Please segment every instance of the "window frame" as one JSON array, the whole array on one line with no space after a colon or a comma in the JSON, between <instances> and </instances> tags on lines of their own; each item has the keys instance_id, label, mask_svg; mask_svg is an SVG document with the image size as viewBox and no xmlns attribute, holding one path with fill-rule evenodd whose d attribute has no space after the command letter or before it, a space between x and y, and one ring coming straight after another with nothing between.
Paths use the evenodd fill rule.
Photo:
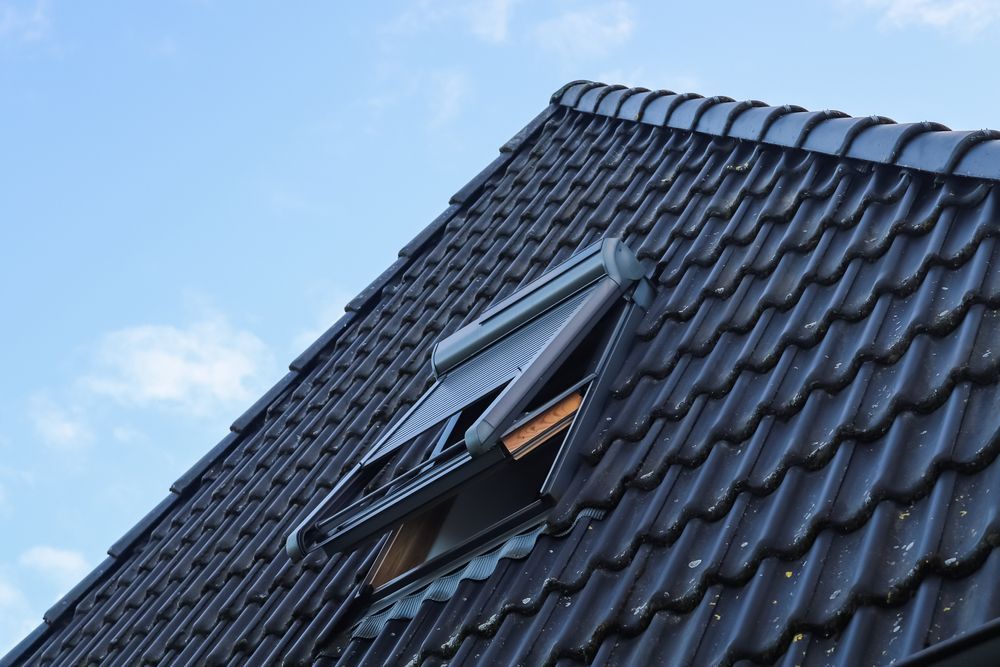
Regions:
<instances>
[{"instance_id":1,"label":"window frame","mask_svg":"<svg viewBox=\"0 0 1000 667\"><path fill-rule=\"evenodd\" d=\"M533 356L502 383L472 396L448 415L428 424L391 448L382 447L438 385L431 388L373 446L354 468L341 478L329 494L288 537L285 549L295 561L319 547L332 554L359 547L381 538L380 551L408 516L415 516L511 456L502 445L501 438L559 399L550 397L529 415L523 413L570 357L607 317L614 317L588 365L588 371L573 385L588 387L555 454L536 501L511 517L481 530L470 542L479 542L529 515L540 515L557 500L568 480L567 452L582 420L594 427L595 395L606 396L609 381L625 352L622 340L634 327L650 301L651 291L632 252L617 239L604 239L488 309L478 319L435 345L431 361L440 381L463 364L490 353L492 347L577 298L578 303ZM370 481L395 451L443 422L444 426L426 459L396 478L348 503L361 477ZM456 443L448 445L464 411L499 388L499 392ZM423 565L455 565L458 550L471 558L467 545L457 545Z\"/></svg>"},{"instance_id":2,"label":"window frame","mask_svg":"<svg viewBox=\"0 0 1000 667\"><path fill-rule=\"evenodd\" d=\"M531 451L543 447L551 440L561 438L560 442L552 444L556 449L536 499L527 505L484 527L472 535L437 555L399 573L377 587L373 582L391 550L393 541L405 522L390 530L379 542L378 555L363 582L364 595L371 602L390 602L425 584L430 580L462 566L477 555L486 551L512 536L541 523L555 503L556 498L542 492L551 474L552 468L570 442L570 437L596 374L592 373L561 393L556 402L585 387L580 406L575 410L570 424L564 429L552 434ZM518 421L524 425L545 412L551 405L532 412L531 416ZM508 455L513 461L508 465L517 465L515 457ZM490 467L479 474L488 474ZM473 478L465 483L475 482Z\"/></svg>"}]
</instances>

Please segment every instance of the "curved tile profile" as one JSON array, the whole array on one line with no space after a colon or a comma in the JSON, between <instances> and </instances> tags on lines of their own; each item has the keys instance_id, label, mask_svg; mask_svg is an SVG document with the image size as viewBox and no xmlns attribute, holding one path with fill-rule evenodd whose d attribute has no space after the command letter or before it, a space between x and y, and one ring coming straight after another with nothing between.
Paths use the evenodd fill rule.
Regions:
<instances>
[{"instance_id":1,"label":"curved tile profile","mask_svg":"<svg viewBox=\"0 0 1000 667\"><path fill-rule=\"evenodd\" d=\"M767 106L757 101L736 102L726 97L703 98L698 95L624 88L588 81L576 81L566 85L552 96L552 102L578 111L684 130L702 132L718 136L728 136L790 148L799 148L837 156L843 156L948 175L952 174L995 180L1000 179L1000 130L957 131L937 123L896 124L884 117L854 118L837 111L810 112L795 106ZM613 90L618 97L630 99L628 104L598 106L594 101ZM975 156L967 157L974 147L983 146ZM706 114L711 121L700 122Z\"/></svg>"}]
</instances>

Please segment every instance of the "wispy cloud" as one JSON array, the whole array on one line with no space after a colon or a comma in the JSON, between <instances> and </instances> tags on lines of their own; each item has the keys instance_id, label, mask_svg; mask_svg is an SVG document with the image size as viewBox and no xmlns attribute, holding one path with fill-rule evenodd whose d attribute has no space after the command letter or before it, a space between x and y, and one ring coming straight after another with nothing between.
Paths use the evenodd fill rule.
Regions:
<instances>
[{"instance_id":1,"label":"wispy cloud","mask_svg":"<svg viewBox=\"0 0 1000 667\"><path fill-rule=\"evenodd\" d=\"M411 4L403 11L382 27L382 33L393 36L417 34L446 23L456 23L473 36L485 42L498 44L506 41L509 33L509 26L516 0L474 0L470 1L440 0L420 0Z\"/></svg>"},{"instance_id":2,"label":"wispy cloud","mask_svg":"<svg viewBox=\"0 0 1000 667\"><path fill-rule=\"evenodd\" d=\"M41 40L48 32L51 24L48 3L44 0L38 0L27 5L18 6L16 2L4 1L0 2L0 38L12 39L27 42Z\"/></svg>"},{"instance_id":3,"label":"wispy cloud","mask_svg":"<svg viewBox=\"0 0 1000 667\"><path fill-rule=\"evenodd\" d=\"M30 472L16 468L3 465L0 465L0 478L6 478L17 482L23 484L31 485L35 483L35 476Z\"/></svg>"},{"instance_id":4,"label":"wispy cloud","mask_svg":"<svg viewBox=\"0 0 1000 667\"><path fill-rule=\"evenodd\" d=\"M572 61L601 57L629 41L635 28L634 9L629 3L620 0L581 7L568 11L543 21L536 25L533 32L534 38L540 47L553 52L565 60Z\"/></svg>"},{"instance_id":5,"label":"wispy cloud","mask_svg":"<svg viewBox=\"0 0 1000 667\"><path fill-rule=\"evenodd\" d=\"M468 76L460 70L446 70L433 72L428 75L429 91L429 123L431 127L441 127L456 119L461 113L468 99L470 90L470 84Z\"/></svg>"},{"instance_id":6,"label":"wispy cloud","mask_svg":"<svg viewBox=\"0 0 1000 667\"><path fill-rule=\"evenodd\" d=\"M149 440L148 436L138 429L128 426L119 425L112 428L111 431L112 438L116 441L125 444L130 444L147 441Z\"/></svg>"},{"instance_id":7,"label":"wispy cloud","mask_svg":"<svg viewBox=\"0 0 1000 667\"><path fill-rule=\"evenodd\" d=\"M235 329L223 317L217 317L182 327L167 325L141 325L114 331L104 336L97 348L96 371L82 380L83 386L90 391L129 406L158 406L179 408L189 412L203 414L222 403L247 400L253 397L257 381L270 363L271 357L266 345L251 332Z\"/></svg>"},{"instance_id":8,"label":"wispy cloud","mask_svg":"<svg viewBox=\"0 0 1000 667\"><path fill-rule=\"evenodd\" d=\"M510 20L515 0L484 0L480 2L471 2L466 7L466 17L472 33L485 41L495 43L502 43L507 39Z\"/></svg>"},{"instance_id":9,"label":"wispy cloud","mask_svg":"<svg viewBox=\"0 0 1000 667\"><path fill-rule=\"evenodd\" d=\"M3 579L0 579L0 609L8 608L19 602L23 599L23 594L11 584Z\"/></svg>"},{"instance_id":10,"label":"wispy cloud","mask_svg":"<svg viewBox=\"0 0 1000 667\"><path fill-rule=\"evenodd\" d=\"M1000 0L841 0L841 5L875 11L880 14L880 22L883 27L894 28L902 28L910 26L924 26L948 32L966 35L978 34L1000 21Z\"/></svg>"},{"instance_id":11,"label":"wispy cloud","mask_svg":"<svg viewBox=\"0 0 1000 667\"><path fill-rule=\"evenodd\" d=\"M165 35L154 41L149 48L150 54L156 58L167 60L176 60L180 53L180 49L176 40L171 35Z\"/></svg>"},{"instance_id":12,"label":"wispy cloud","mask_svg":"<svg viewBox=\"0 0 1000 667\"><path fill-rule=\"evenodd\" d=\"M368 133L378 133L383 118L404 105L409 109L426 109L425 128L434 130L448 125L460 117L472 99L475 86L466 64L416 64L422 60L414 55L414 47L425 48L430 31L438 40L468 39L499 46L512 40L511 26L518 0L416 0L379 27L377 34L380 52L375 64L376 92L365 100Z\"/></svg>"},{"instance_id":13,"label":"wispy cloud","mask_svg":"<svg viewBox=\"0 0 1000 667\"><path fill-rule=\"evenodd\" d=\"M430 68L426 69L399 67L384 75L385 86L389 92L382 92L365 100L369 132L377 132L380 124L394 110L406 103L409 108L422 110L425 115L423 120L427 129L436 130L459 118L468 106L473 96L474 86L471 78L466 70L458 68L438 69Z\"/></svg>"},{"instance_id":14,"label":"wispy cloud","mask_svg":"<svg viewBox=\"0 0 1000 667\"><path fill-rule=\"evenodd\" d=\"M82 410L78 407L58 404L45 394L37 394L29 400L28 415L37 434L44 444L63 450L77 449L90 443L93 439L93 435Z\"/></svg>"},{"instance_id":15,"label":"wispy cloud","mask_svg":"<svg viewBox=\"0 0 1000 667\"><path fill-rule=\"evenodd\" d=\"M0 464L0 516L7 516L14 509L10 499L12 494L10 490L12 486L30 486L34 484L34 476L26 471ZM3 451L5 444L3 438L0 438L0 460L4 460L10 455Z\"/></svg>"},{"instance_id":16,"label":"wispy cloud","mask_svg":"<svg viewBox=\"0 0 1000 667\"><path fill-rule=\"evenodd\" d=\"M83 555L76 551L61 549L44 545L38 545L28 549L21 554L18 560L19 565L35 572L40 575L62 593L66 592L81 579L90 569Z\"/></svg>"}]
</instances>

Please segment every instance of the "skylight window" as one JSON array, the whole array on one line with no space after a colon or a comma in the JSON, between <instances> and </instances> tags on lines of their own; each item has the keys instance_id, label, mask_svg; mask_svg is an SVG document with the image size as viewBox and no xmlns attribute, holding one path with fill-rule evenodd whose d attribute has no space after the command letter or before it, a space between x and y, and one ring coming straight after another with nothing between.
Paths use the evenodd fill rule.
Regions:
<instances>
[{"instance_id":1,"label":"skylight window","mask_svg":"<svg viewBox=\"0 0 1000 667\"><path fill-rule=\"evenodd\" d=\"M645 308L650 292L633 253L616 238L594 244L483 313L479 318L436 344L430 358L438 381L378 439L353 471L343 476L331 493L287 539L287 552L295 560L318 548L337 554L380 540L380 554L366 580L366 595L389 596L454 567L515 532L542 520L565 486L567 462L574 462L572 442L592 431L596 405L607 396L607 383L625 353L622 345ZM399 474L389 464L403 447L425 451L415 466Z\"/></svg>"},{"instance_id":2,"label":"skylight window","mask_svg":"<svg viewBox=\"0 0 1000 667\"><path fill-rule=\"evenodd\" d=\"M515 528L528 520L535 519L543 508L539 494L561 444L554 441L563 429L537 429L542 439L518 439L517 457L503 460L478 477L474 484L462 485L454 495L440 501L413 517L405 519L386 541L372 572L370 583L376 593L384 591L402 576L426 564L450 564L454 552L458 554L473 544L486 544L493 536L504 534L504 528ZM546 414L535 419L540 422L550 422ZM578 406L580 394L574 394Z\"/></svg>"}]
</instances>

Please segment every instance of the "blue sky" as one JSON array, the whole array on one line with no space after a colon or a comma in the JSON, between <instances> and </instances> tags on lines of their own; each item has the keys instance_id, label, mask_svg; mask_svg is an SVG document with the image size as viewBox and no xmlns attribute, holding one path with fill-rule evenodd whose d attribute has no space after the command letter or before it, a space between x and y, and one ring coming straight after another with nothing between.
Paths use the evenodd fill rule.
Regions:
<instances>
[{"instance_id":1,"label":"blue sky","mask_svg":"<svg viewBox=\"0 0 1000 667\"><path fill-rule=\"evenodd\" d=\"M42 612L103 558L105 550L167 493L168 485L227 433L228 424L281 375L288 362L337 319L345 303L395 258L396 251L447 206L448 197L495 157L497 148L546 106L549 95L566 81L581 78L889 116L901 121L936 120L960 130L999 126L1000 0L847 0L824 2L642 2L626 0L344 3L239 3L208 0L133 4L55 0L0 1L0 337L0 655L40 622Z\"/></svg>"}]
</instances>

